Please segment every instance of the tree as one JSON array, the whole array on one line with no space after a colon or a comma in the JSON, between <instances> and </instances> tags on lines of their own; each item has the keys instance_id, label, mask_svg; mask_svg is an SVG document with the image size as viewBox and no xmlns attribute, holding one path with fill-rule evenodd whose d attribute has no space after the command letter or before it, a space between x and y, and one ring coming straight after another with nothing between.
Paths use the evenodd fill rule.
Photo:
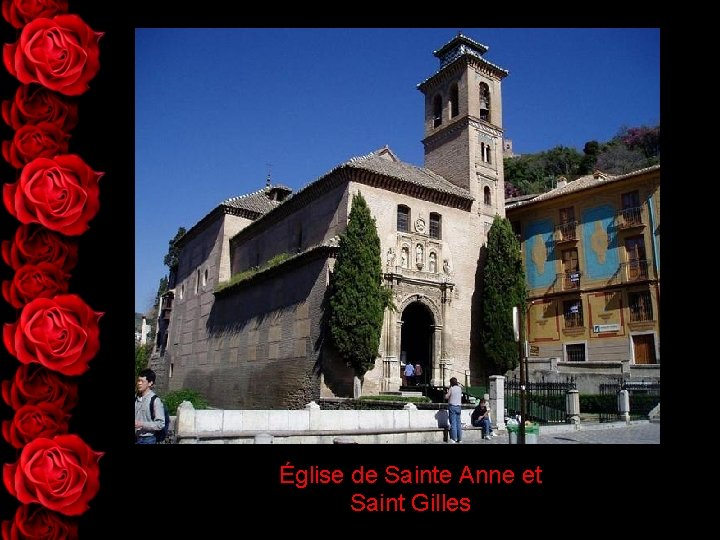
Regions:
<instances>
[{"instance_id":1,"label":"tree","mask_svg":"<svg viewBox=\"0 0 720 540\"><path fill-rule=\"evenodd\" d=\"M353 198L348 225L344 233L340 236L338 252L330 287L328 324L331 338L335 348L354 370L356 378L361 382L366 372L373 368L378 353L384 310L392 305L390 290L382 286L382 267L380 241L377 233L376 224L362 195L358 193Z\"/></svg>"},{"instance_id":2,"label":"tree","mask_svg":"<svg viewBox=\"0 0 720 540\"><path fill-rule=\"evenodd\" d=\"M582 175L590 174L594 171L600 149L600 145L597 141L593 140L585 143L583 151L584 155L579 167L578 173Z\"/></svg>"},{"instance_id":3,"label":"tree","mask_svg":"<svg viewBox=\"0 0 720 540\"><path fill-rule=\"evenodd\" d=\"M496 215L488 233L487 250L487 261L484 268L484 284L481 329L482 340L485 353L490 365L488 367L500 375L516 367L519 361L518 345L514 338L512 314L513 306L520 306L524 313L527 295L519 241L513 231L509 220Z\"/></svg>"},{"instance_id":4,"label":"tree","mask_svg":"<svg viewBox=\"0 0 720 540\"><path fill-rule=\"evenodd\" d=\"M164 258L164 263L168 268L172 269L178 264L179 260L179 249L176 245L180 238L185 235L187 231L184 227L179 227L175 237L168 242L169 246L168 251Z\"/></svg>"},{"instance_id":5,"label":"tree","mask_svg":"<svg viewBox=\"0 0 720 540\"><path fill-rule=\"evenodd\" d=\"M136 380L141 370L149 367L149 362L153 347L152 343L143 344L137 343L135 345L135 378Z\"/></svg>"},{"instance_id":6,"label":"tree","mask_svg":"<svg viewBox=\"0 0 720 540\"><path fill-rule=\"evenodd\" d=\"M160 300L163 295L168 291L168 276L163 276L160 280L158 290L155 299L154 306L156 309L159 308Z\"/></svg>"}]
</instances>

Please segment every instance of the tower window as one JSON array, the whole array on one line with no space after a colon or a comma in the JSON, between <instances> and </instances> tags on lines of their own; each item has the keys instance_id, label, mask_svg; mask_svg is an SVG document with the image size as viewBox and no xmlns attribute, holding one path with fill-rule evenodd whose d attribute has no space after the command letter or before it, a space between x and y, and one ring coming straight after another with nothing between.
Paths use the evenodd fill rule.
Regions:
<instances>
[{"instance_id":1,"label":"tower window","mask_svg":"<svg viewBox=\"0 0 720 540\"><path fill-rule=\"evenodd\" d=\"M204 286L208 285L207 284L209 273L207 267L204 271L203 276L202 285Z\"/></svg>"},{"instance_id":2,"label":"tower window","mask_svg":"<svg viewBox=\"0 0 720 540\"><path fill-rule=\"evenodd\" d=\"M481 161L488 164L491 164L491 145L486 142L481 142L480 145L481 157Z\"/></svg>"},{"instance_id":3,"label":"tower window","mask_svg":"<svg viewBox=\"0 0 720 540\"><path fill-rule=\"evenodd\" d=\"M479 88L480 114L480 119L487 121L490 121L490 93L489 86L485 83L480 83Z\"/></svg>"},{"instance_id":4,"label":"tower window","mask_svg":"<svg viewBox=\"0 0 720 540\"><path fill-rule=\"evenodd\" d=\"M483 191L484 197L484 204L486 205L490 205L492 204L491 195L491 191L489 187L485 186Z\"/></svg>"},{"instance_id":5,"label":"tower window","mask_svg":"<svg viewBox=\"0 0 720 540\"><path fill-rule=\"evenodd\" d=\"M199 268L196 272L195 294L198 294L200 285L201 273Z\"/></svg>"},{"instance_id":6,"label":"tower window","mask_svg":"<svg viewBox=\"0 0 720 540\"><path fill-rule=\"evenodd\" d=\"M442 100L440 95L436 95L433 100L433 127L437 127L442 124Z\"/></svg>"},{"instance_id":7,"label":"tower window","mask_svg":"<svg viewBox=\"0 0 720 540\"><path fill-rule=\"evenodd\" d=\"M450 91L450 105L451 113L450 115L452 119L459 114L459 95L458 88L457 84L452 84Z\"/></svg>"},{"instance_id":8,"label":"tower window","mask_svg":"<svg viewBox=\"0 0 720 540\"><path fill-rule=\"evenodd\" d=\"M429 234L430 238L441 239L441 215L433 212L429 216Z\"/></svg>"},{"instance_id":9,"label":"tower window","mask_svg":"<svg viewBox=\"0 0 720 540\"><path fill-rule=\"evenodd\" d=\"M397 210L397 230L400 232L409 232L410 210L408 206L402 205L398 205Z\"/></svg>"}]
</instances>

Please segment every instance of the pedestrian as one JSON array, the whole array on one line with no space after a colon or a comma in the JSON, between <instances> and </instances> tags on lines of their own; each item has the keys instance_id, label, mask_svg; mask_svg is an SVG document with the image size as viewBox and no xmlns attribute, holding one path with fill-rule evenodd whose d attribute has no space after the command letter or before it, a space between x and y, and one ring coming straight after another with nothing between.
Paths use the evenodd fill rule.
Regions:
<instances>
[{"instance_id":1,"label":"pedestrian","mask_svg":"<svg viewBox=\"0 0 720 540\"><path fill-rule=\"evenodd\" d=\"M415 375L415 383L416 385L424 383L423 378L423 370L422 366L418 363L419 364L415 364L415 369L414 367Z\"/></svg>"},{"instance_id":2,"label":"pedestrian","mask_svg":"<svg viewBox=\"0 0 720 540\"><path fill-rule=\"evenodd\" d=\"M415 369L412 363L408 362L406 365L404 374L406 378L406 384L409 386L413 386L415 383Z\"/></svg>"},{"instance_id":3,"label":"pedestrian","mask_svg":"<svg viewBox=\"0 0 720 540\"><path fill-rule=\"evenodd\" d=\"M476 406L471 415L471 425L482 428L482 438L488 440L495 436L492 429L490 414L490 410L487 406L487 401L483 398L481 398L478 405Z\"/></svg>"},{"instance_id":4,"label":"pedestrian","mask_svg":"<svg viewBox=\"0 0 720 540\"><path fill-rule=\"evenodd\" d=\"M154 401L154 416L150 410L150 404L155 393L153 389L156 379L156 375L154 371L150 369L145 369L140 372L137 381L137 389L135 401L135 440L136 444L157 444L156 433L164 429L165 423L164 405L158 396Z\"/></svg>"},{"instance_id":5,"label":"pedestrian","mask_svg":"<svg viewBox=\"0 0 720 540\"><path fill-rule=\"evenodd\" d=\"M462 442L461 408L462 398L462 391L456 377L450 377L450 386L444 397L448 402L448 407L450 426L449 442L458 443Z\"/></svg>"}]
</instances>

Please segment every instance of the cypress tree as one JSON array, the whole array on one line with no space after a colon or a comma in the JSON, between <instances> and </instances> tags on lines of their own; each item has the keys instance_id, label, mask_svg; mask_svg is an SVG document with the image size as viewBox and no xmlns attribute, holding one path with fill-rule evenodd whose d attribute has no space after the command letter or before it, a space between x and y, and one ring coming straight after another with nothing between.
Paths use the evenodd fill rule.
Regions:
<instances>
[{"instance_id":1,"label":"cypress tree","mask_svg":"<svg viewBox=\"0 0 720 540\"><path fill-rule=\"evenodd\" d=\"M374 367L375 359L378 355L380 337L385 308L391 305L390 290L382 286L382 267L380 241L377 233L376 224L362 195L358 193L353 198L348 225L344 233L340 235L338 252L330 287L328 324L333 344L344 360L354 368L356 376L361 380L366 372Z\"/></svg>"},{"instance_id":2,"label":"cypress tree","mask_svg":"<svg viewBox=\"0 0 720 540\"><path fill-rule=\"evenodd\" d=\"M487 250L487 258L484 270L483 310L481 333L485 354L495 372L501 374L516 367L519 362L518 345L514 338L512 311L514 306L519 306L524 313L527 293L521 255L520 243L512 230L509 220L496 215L488 233Z\"/></svg>"}]
</instances>

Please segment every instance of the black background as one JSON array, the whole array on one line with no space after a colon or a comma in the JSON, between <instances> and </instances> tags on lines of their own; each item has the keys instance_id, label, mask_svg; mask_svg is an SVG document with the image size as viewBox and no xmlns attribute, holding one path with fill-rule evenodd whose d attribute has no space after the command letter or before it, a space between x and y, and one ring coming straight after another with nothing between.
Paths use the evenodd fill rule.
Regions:
<instances>
[{"instance_id":1,"label":"black background","mask_svg":"<svg viewBox=\"0 0 720 540\"><path fill-rule=\"evenodd\" d=\"M80 155L94 170L106 172L100 181L101 207L88 232L80 238L80 262L73 272L70 291L79 294L93 309L106 313L101 320L101 350L80 379L80 403L72 414L71 431L81 436L93 449L105 452L101 462L101 489L80 521L81 539L152 532L155 536L168 537L201 527L201 537L240 537L259 527L263 535L284 529L323 531L333 535L380 532L373 525L414 534L443 535L462 529L471 534L500 533L524 529L528 535L541 531L549 521L568 524L578 518L603 517L605 531L612 528L618 512L644 513L655 506L670 478L659 465L662 445L539 445L535 446L483 445L231 445L134 447L132 431L134 300L134 199L136 187L134 181L134 28L158 26L267 26L266 22L236 16L229 25L224 3L207 5L214 13L199 13L200 3L185 13L177 2L147 2L139 9L131 2L70 1L70 12L80 15L94 30L106 32L100 42L100 71L80 100L79 124L73 131L69 150ZM434 485L393 487L380 483L375 486L353 486L349 472L361 465L381 472L389 465L449 468L456 477L462 467L512 469L518 478L511 486ZM405 495L408 499L419 492L471 498L471 512L353 513L350 508L351 493ZM315 466L344 470L345 480L341 486L322 485L300 489L280 484L280 466L289 463L299 467ZM287 11L284 19L272 19L272 26L319 26L321 21L309 21L307 13L295 20ZM11 238L18 224L2 207L0 211L0 240ZM0 380L10 379L18 364L4 349L0 351ZM19 83L4 70L0 73L1 99L11 99ZM18 503L2 487L0 491L0 520L9 518ZM524 469L542 468L542 485L525 485L518 479ZM448 37L464 26L488 25L493 21L463 21L449 23ZM16 451L0 440L0 462L15 462ZM2 19L2 43L14 42L18 34ZM15 322L18 313L1 301L2 322ZM15 182L15 172L3 160L0 167L3 182ZM10 269L0 263L1 279L13 277ZM12 131L2 123L2 141L12 138ZM9 418L12 412L0 401L0 417ZM424 21L413 26L441 25L440 21ZM347 26L347 21L334 21L323 26ZM410 20L397 19L398 26L413 25ZM545 26L539 18L527 26Z\"/></svg>"}]
</instances>

